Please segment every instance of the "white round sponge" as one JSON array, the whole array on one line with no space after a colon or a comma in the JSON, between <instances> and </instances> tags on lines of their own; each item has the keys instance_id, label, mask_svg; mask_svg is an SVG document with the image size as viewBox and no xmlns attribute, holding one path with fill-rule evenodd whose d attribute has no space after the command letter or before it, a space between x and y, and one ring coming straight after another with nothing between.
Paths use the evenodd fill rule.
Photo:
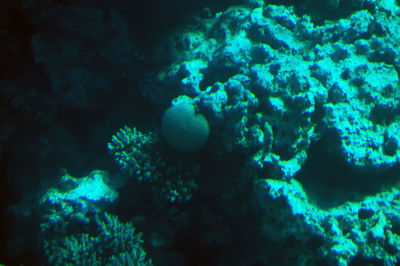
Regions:
<instances>
[{"instance_id":1,"label":"white round sponge","mask_svg":"<svg viewBox=\"0 0 400 266\"><path fill-rule=\"evenodd\" d=\"M162 118L162 132L166 140L171 147L180 152L187 153L191 153L197 151L203 147L208 140L209 132L209 126L205 117L200 114L195 114L195 109L194 105L186 102L182 102L167 109Z\"/></svg>"}]
</instances>

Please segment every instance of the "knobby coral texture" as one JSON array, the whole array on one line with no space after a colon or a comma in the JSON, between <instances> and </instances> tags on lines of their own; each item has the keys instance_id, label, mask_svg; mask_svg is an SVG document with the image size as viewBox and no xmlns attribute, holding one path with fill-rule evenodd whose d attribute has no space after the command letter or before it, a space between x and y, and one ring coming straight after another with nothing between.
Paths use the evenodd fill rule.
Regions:
<instances>
[{"instance_id":1,"label":"knobby coral texture","mask_svg":"<svg viewBox=\"0 0 400 266\"><path fill-rule=\"evenodd\" d=\"M19 14L29 16L29 37L19 45L9 46L2 39L21 40L13 29L15 20L0 24L0 48L0 63L19 54L28 46L29 62L20 74L33 65L43 80L43 87L21 79L0 80L0 157L7 169L1 172L20 194L10 196L7 217L16 224L7 236L8 243L0 247L7 265L25 265L21 258L26 254L38 258L38 265L189 265L400 265L400 84L400 8L397 0L266 1L260 0L203 1L204 7L167 30L159 24L137 29L139 18L132 19L129 8L140 10L135 1L62 1L58 3L43 0L43 7L34 1L18 0L0 15L9 15L19 8ZM28 158L41 179L37 180L20 169L12 169L11 162ZM37 230L27 243L38 243L31 251L24 242L27 229L34 224ZM18 61L1 77L17 75L22 63ZM173 5L190 9L192 2L176 0ZM17 128L27 120L23 128L32 128L30 139ZM146 22L153 18L155 23L158 18L146 13ZM54 174L64 167L73 169L62 170L61 177ZM21 149L31 138L32 144ZM23 89L26 84L36 89Z\"/></svg>"},{"instance_id":2,"label":"knobby coral texture","mask_svg":"<svg viewBox=\"0 0 400 266\"><path fill-rule=\"evenodd\" d=\"M254 193L256 198L268 203L263 209L267 220L272 219L265 226L279 227L282 235L267 229L265 233L272 238L288 239L292 236L302 239L321 238L324 243L319 249L321 256L333 264L348 265L355 257L380 261L386 265L395 265L400 260L399 237L397 226L400 215L396 207L397 184L393 189L356 203L348 203L326 211L307 200L306 192L293 178L301 174L301 170L308 158L311 145L323 139L326 149L353 169L361 172L374 170L377 177L387 169L397 166L400 160L399 99L399 51L400 10L395 1L366 1L360 4L358 9L346 17L317 24L308 15L298 16L292 7L270 5L262 1L253 1L251 7L232 7L216 15L214 19L203 21L196 29L184 33L173 40L180 57L163 71L149 86L146 94L154 100L174 98L178 95L189 95L209 120L213 137L222 141L215 146L226 152L244 152L248 158L247 171L266 181L256 181ZM285 227L290 216L293 221L293 228ZM385 211L383 205L392 206ZM284 219L278 222L275 216ZM319 175L327 175L322 170ZM283 180L276 183L272 179ZM293 203L295 198L299 203Z\"/></svg>"},{"instance_id":3,"label":"knobby coral texture","mask_svg":"<svg viewBox=\"0 0 400 266\"><path fill-rule=\"evenodd\" d=\"M111 140L108 144L108 149L118 164L122 171L126 172L140 182L146 182L151 183L155 198L160 196L165 200L171 202L188 202L192 196L192 192L196 189L197 185L194 178L198 175L199 167L193 160L176 157L173 153L168 151L164 142L154 133L150 132L146 134L136 129L125 126L112 136Z\"/></svg>"},{"instance_id":4,"label":"knobby coral texture","mask_svg":"<svg viewBox=\"0 0 400 266\"><path fill-rule=\"evenodd\" d=\"M333 147L339 145L343 157L351 164L361 167L369 165L380 166L391 166L399 162L399 139L395 132L398 127L397 113L399 100L397 67L399 59L397 54L398 46L397 38L398 22L396 16L398 9L379 6L371 10L361 10L344 19L319 25L313 24L308 16L297 17L293 9L280 6L264 5L260 3L261 7L233 7L224 12L218 13L216 19L202 23L205 30L184 33L175 43L185 47L178 60L165 69L153 91L152 97L170 98L168 89L158 90L164 84L177 87L172 93L190 95L213 123L217 124L226 151L243 148L251 153L253 162L260 167L268 166L273 168L275 174L287 179L300 170L307 157L307 148L328 130L338 135L338 140L332 143Z\"/></svg>"},{"instance_id":5,"label":"knobby coral texture","mask_svg":"<svg viewBox=\"0 0 400 266\"><path fill-rule=\"evenodd\" d=\"M44 251L51 265L152 265L151 260L146 260L146 253L142 247L141 233L136 234L134 226L130 223L123 223L119 221L118 217L103 211L104 206L112 203L118 199L118 193L108 185L108 175L104 171L94 170L86 177L78 178L72 177L67 173L61 177L58 186L47 190L40 200L40 211L41 215L40 236Z\"/></svg>"}]
</instances>

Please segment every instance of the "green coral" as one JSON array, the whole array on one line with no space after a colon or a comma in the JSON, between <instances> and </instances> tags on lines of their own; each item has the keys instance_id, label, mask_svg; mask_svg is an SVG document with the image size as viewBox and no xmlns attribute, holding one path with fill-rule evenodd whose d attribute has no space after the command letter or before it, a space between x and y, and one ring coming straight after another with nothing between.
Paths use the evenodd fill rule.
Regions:
<instances>
[{"instance_id":1,"label":"green coral","mask_svg":"<svg viewBox=\"0 0 400 266\"><path fill-rule=\"evenodd\" d=\"M117 216L105 213L104 217L96 216L97 234L93 235L86 233L81 233L65 237L62 241L53 240L45 242L45 250L51 265L124 265L147 266L153 265L151 259L146 260L146 253L142 247L143 241L141 238L142 234L140 233L135 234L135 227L130 223L124 223L120 222Z\"/></svg>"},{"instance_id":2,"label":"green coral","mask_svg":"<svg viewBox=\"0 0 400 266\"><path fill-rule=\"evenodd\" d=\"M192 196L192 192L198 187L194 179L198 174L199 170L199 166L194 162L189 159L179 157L173 152L168 147L154 132L143 133L133 127L124 126L113 136L108 144L108 149L120 167L122 171L127 172L130 176L134 176L140 182L147 182L151 184L153 192L157 197L161 196L165 200L169 202L186 202L190 200Z\"/></svg>"},{"instance_id":3,"label":"green coral","mask_svg":"<svg viewBox=\"0 0 400 266\"><path fill-rule=\"evenodd\" d=\"M350 265L356 256L363 259L380 261L380 265L399 265L400 257L400 183L394 184L392 188L374 195L366 197L360 201L356 202L350 201L332 208L324 209L313 203L309 198L300 182L293 178L287 181L266 179L256 181L254 186L258 205L268 213L262 217L264 231L270 238L294 238L306 242L317 237L322 240L316 254L332 262L333 265ZM281 227L284 222L285 226Z\"/></svg>"},{"instance_id":4,"label":"green coral","mask_svg":"<svg viewBox=\"0 0 400 266\"><path fill-rule=\"evenodd\" d=\"M157 136L151 132L146 134L139 131L135 128L131 128L127 126L123 126L116 134L112 136L111 140L108 144L108 148L123 171L127 172L131 175L135 175L139 181L150 181L158 179L159 176L156 170L157 165L162 162L154 148L155 144L159 140Z\"/></svg>"},{"instance_id":5,"label":"green coral","mask_svg":"<svg viewBox=\"0 0 400 266\"><path fill-rule=\"evenodd\" d=\"M65 172L59 179L56 186L48 189L39 202L39 211L41 219L40 229L45 238L51 238L54 232L67 232L69 227L79 224L89 224L92 218L96 215L103 212L103 207L116 201L119 196L117 191L109 185L109 177L107 172L99 170L93 170L87 176L81 177L74 177Z\"/></svg>"}]
</instances>

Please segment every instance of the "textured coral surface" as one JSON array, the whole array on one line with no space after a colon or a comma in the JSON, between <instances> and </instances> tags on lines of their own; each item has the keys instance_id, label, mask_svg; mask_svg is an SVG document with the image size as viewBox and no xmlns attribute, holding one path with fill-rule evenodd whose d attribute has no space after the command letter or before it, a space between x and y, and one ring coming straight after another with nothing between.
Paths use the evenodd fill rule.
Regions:
<instances>
[{"instance_id":1,"label":"textured coral surface","mask_svg":"<svg viewBox=\"0 0 400 266\"><path fill-rule=\"evenodd\" d=\"M0 189L3 224L0 229L0 265L174 265L398 265L400 261L400 85L400 10L398 0L300 1L222 0L185 1L181 0L117 1L55 1L19 0L0 2Z\"/></svg>"}]
</instances>

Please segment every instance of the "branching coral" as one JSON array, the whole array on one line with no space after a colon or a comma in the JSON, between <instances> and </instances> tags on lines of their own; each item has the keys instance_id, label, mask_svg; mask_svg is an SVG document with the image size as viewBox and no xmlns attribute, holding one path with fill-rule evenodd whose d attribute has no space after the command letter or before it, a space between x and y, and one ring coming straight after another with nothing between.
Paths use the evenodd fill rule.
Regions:
<instances>
[{"instance_id":1,"label":"branching coral","mask_svg":"<svg viewBox=\"0 0 400 266\"><path fill-rule=\"evenodd\" d=\"M70 235L60 240L49 240L45 242L46 255L49 257L49 262L53 265L127 265L148 266L152 265L152 261L146 259L146 253L142 247L143 240L141 238L141 233L135 234L135 227L130 223L121 223L117 216L105 213L103 217L97 215L95 219L98 232L94 234L92 233L82 233Z\"/></svg>"},{"instance_id":2,"label":"branching coral","mask_svg":"<svg viewBox=\"0 0 400 266\"><path fill-rule=\"evenodd\" d=\"M133 176L140 182L150 182L155 195L160 196L170 202L187 202L192 196L192 192L197 186L194 179L198 174L199 166L191 160L183 158L178 158L175 153L171 152L163 141L155 134L151 132L147 133L143 133L136 129L125 126L118 131L111 139L110 143L108 143L108 148L111 154L112 154L122 170Z\"/></svg>"}]
</instances>

